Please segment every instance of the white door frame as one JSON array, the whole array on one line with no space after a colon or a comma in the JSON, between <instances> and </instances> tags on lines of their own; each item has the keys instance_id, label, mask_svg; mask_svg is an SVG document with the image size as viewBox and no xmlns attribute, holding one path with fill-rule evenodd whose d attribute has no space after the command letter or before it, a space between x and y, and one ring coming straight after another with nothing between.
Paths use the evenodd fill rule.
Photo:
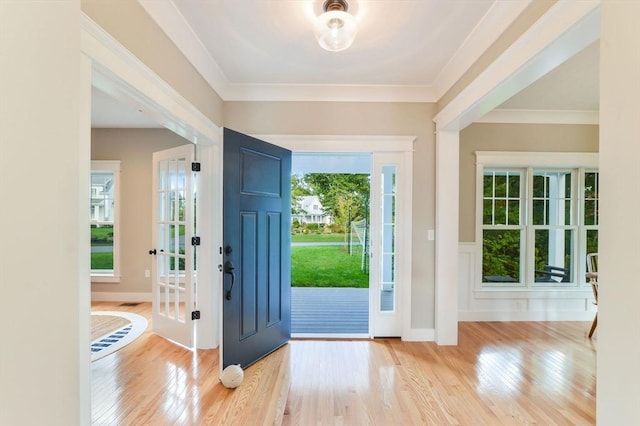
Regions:
<instances>
[{"instance_id":1,"label":"white door frame","mask_svg":"<svg viewBox=\"0 0 640 426\"><path fill-rule=\"evenodd\" d=\"M405 194L412 194L413 170L413 144L416 138L412 136L388 136L312 135L252 135L257 138L291 150L294 154L307 152L318 153L372 153L372 164L376 164L376 155L386 158L391 157L387 154L398 154L393 156L402 170L403 179L399 184L398 190ZM404 339L411 335L411 293L412 281L411 277L412 243L411 233L412 227L412 196L398 198L398 207L401 214L396 221L401 225L398 230L398 253L401 253L397 261L398 272L397 279L403 289L397 293L398 310L401 316L398 320L401 324L400 336ZM370 298L370 320L369 331L373 332L371 321L371 306L372 298ZM376 172L373 168L371 174Z\"/></svg>"},{"instance_id":2,"label":"white door frame","mask_svg":"<svg viewBox=\"0 0 640 426\"><path fill-rule=\"evenodd\" d=\"M215 208L221 199L220 186L216 184L220 180L221 130L200 111L85 14L81 13L81 50L90 59L91 67L86 66L84 80L92 83L82 85L83 95L90 99L92 86L144 113L158 123L196 145L196 160L203 166L199 177L198 216L212 218L211 222L197 224L202 241L198 254L204 259L215 259L222 239L221 210ZM203 262L199 268L199 283L197 293L197 306L201 313L201 319L196 324L196 338L195 347L202 349L218 347L219 341L216 310L220 284L215 262ZM91 300L80 300L88 304Z\"/></svg>"}]
</instances>

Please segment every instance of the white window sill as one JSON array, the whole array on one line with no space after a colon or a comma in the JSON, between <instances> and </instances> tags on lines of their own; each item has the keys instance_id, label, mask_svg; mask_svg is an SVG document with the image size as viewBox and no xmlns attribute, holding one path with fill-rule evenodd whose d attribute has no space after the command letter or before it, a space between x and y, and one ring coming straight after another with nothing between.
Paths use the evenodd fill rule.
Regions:
<instances>
[{"instance_id":1,"label":"white window sill","mask_svg":"<svg viewBox=\"0 0 640 426\"><path fill-rule=\"evenodd\" d=\"M473 291L475 298L480 299L507 298L505 299L518 298L534 298L557 299L583 297L592 297L593 293L590 287L572 288L567 287L561 288L517 288L494 287L488 288L477 289Z\"/></svg>"}]
</instances>

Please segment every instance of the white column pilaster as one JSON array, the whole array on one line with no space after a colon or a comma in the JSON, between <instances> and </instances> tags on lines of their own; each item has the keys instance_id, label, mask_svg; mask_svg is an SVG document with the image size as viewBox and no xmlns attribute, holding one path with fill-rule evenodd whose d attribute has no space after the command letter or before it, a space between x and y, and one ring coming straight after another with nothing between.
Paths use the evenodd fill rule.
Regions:
<instances>
[{"instance_id":1,"label":"white column pilaster","mask_svg":"<svg viewBox=\"0 0 640 426\"><path fill-rule=\"evenodd\" d=\"M640 295L637 260L640 256L640 225L637 218L640 207L640 190L637 185L640 180L638 161L640 154L640 28L637 21L640 14L640 1L602 1L600 56L600 171L599 284L598 325L595 341L597 348L597 423L604 425L623 425L640 424L638 381L640 377L640 310L638 306Z\"/></svg>"},{"instance_id":2,"label":"white column pilaster","mask_svg":"<svg viewBox=\"0 0 640 426\"><path fill-rule=\"evenodd\" d=\"M456 345L458 341L458 254L459 198L459 131L436 131L436 193L435 286L436 311L435 316L436 342L440 345Z\"/></svg>"}]
</instances>

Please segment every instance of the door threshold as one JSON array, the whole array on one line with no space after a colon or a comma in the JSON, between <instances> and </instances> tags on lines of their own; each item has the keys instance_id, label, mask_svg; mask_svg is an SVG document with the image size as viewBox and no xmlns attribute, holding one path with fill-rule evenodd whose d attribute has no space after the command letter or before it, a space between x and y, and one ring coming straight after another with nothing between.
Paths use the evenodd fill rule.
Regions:
<instances>
[{"instance_id":1,"label":"door threshold","mask_svg":"<svg viewBox=\"0 0 640 426\"><path fill-rule=\"evenodd\" d=\"M329 339L336 340L359 339L371 339L370 335L366 333L351 333L353 334L345 333L291 333L291 339L320 339L325 340Z\"/></svg>"}]
</instances>

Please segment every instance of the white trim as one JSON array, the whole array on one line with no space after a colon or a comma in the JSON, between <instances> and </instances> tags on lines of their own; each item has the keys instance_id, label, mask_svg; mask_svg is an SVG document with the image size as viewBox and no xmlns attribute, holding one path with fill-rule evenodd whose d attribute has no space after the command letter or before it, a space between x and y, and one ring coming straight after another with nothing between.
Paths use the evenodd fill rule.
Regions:
<instances>
[{"instance_id":1,"label":"white trim","mask_svg":"<svg viewBox=\"0 0 640 426\"><path fill-rule=\"evenodd\" d=\"M398 102L421 103L436 103L438 99L431 86L407 85L318 85L274 84L230 84L225 89L226 97L222 97L226 101L288 101L311 102Z\"/></svg>"},{"instance_id":2,"label":"white trim","mask_svg":"<svg viewBox=\"0 0 640 426\"><path fill-rule=\"evenodd\" d=\"M485 288L481 289L473 288L472 293L475 299L518 299L525 298L530 299L543 298L548 300L553 299L583 298L592 296L592 292L591 287L576 288L545 289L541 288L512 288L508 289L502 288Z\"/></svg>"},{"instance_id":3,"label":"white trim","mask_svg":"<svg viewBox=\"0 0 640 426\"><path fill-rule=\"evenodd\" d=\"M479 322L498 321L505 322L548 321L592 321L596 310L592 312L582 311L578 312L569 310L567 311L527 311L523 312L505 311L477 311L471 312L459 311L459 322ZM585 335L588 330L588 325L585 328Z\"/></svg>"},{"instance_id":4,"label":"white trim","mask_svg":"<svg viewBox=\"0 0 640 426\"><path fill-rule=\"evenodd\" d=\"M177 47L211 87L225 101L321 101L352 102L360 101L377 102L436 102L438 98L430 85L355 85L285 84L240 84L231 82L190 26L172 0L137 0L140 4Z\"/></svg>"},{"instance_id":5,"label":"white trim","mask_svg":"<svg viewBox=\"0 0 640 426\"><path fill-rule=\"evenodd\" d=\"M459 132L440 131L436 133L436 199L435 212L436 216L435 231L435 318L436 342L440 345L457 345L458 339L457 313L458 295L457 283L458 279L459 189Z\"/></svg>"},{"instance_id":6,"label":"white trim","mask_svg":"<svg viewBox=\"0 0 640 426\"><path fill-rule=\"evenodd\" d=\"M434 91L438 99L442 97L504 32L525 9L531 4L533 0L523 0L521 1L497 1L493 3L489 10L468 36L460 47L450 60L442 69L436 77L433 83Z\"/></svg>"},{"instance_id":7,"label":"white trim","mask_svg":"<svg viewBox=\"0 0 640 426\"><path fill-rule=\"evenodd\" d=\"M522 211L529 217L519 225L507 226L500 229L519 229L524 231L521 242L522 256L520 264L520 282L504 285L482 281L482 260L476 262L472 275L476 277L473 286L475 299L492 298L512 298L498 292L512 293L528 299L543 296L548 299L554 298L561 291L566 291L566 297L570 300L577 291L591 290L589 286L578 278L585 274L585 264L581 260L586 253L581 254L584 242L584 226L580 217L584 201L583 194L580 188L584 187L582 181L584 172L588 170L597 170L599 163L599 153L565 152L520 152L498 151L476 151L475 198L475 241L479 242L474 256L481 260L483 235L485 228L482 217L483 213L483 183L485 167L490 169L513 168L521 171L521 183L528 186L521 188ZM571 267L574 272L572 282L557 284L563 288L549 288L543 283L536 283L531 263L533 258L533 229L537 227L531 224L531 195L532 185L531 176L534 171L543 169L570 169L572 178L572 188L575 189L572 199L576 203L574 209L578 209L575 215L575 225L566 225L565 229L575 231L574 247L575 251Z\"/></svg>"},{"instance_id":8,"label":"white trim","mask_svg":"<svg viewBox=\"0 0 640 426\"><path fill-rule=\"evenodd\" d=\"M94 301L119 302L152 302L152 292L145 293L137 292L91 292L91 300Z\"/></svg>"},{"instance_id":9,"label":"white trim","mask_svg":"<svg viewBox=\"0 0 640 426\"><path fill-rule=\"evenodd\" d=\"M208 144L219 143L219 136L217 126L187 100L124 47L108 33L82 12L81 17L81 50L93 60L93 75L92 82L94 87L144 113L168 129L194 143Z\"/></svg>"},{"instance_id":10,"label":"white trim","mask_svg":"<svg viewBox=\"0 0 640 426\"><path fill-rule=\"evenodd\" d=\"M455 54L439 73L432 85L337 85L305 84L259 84L251 83L243 84L231 82L200 39L194 32L174 2L170 0L138 0L138 2L185 56L187 59L224 101L285 101L338 102L435 102L452 87L470 66L491 46L513 21L529 4L532 0L520 1L495 2Z\"/></svg>"},{"instance_id":11,"label":"white trim","mask_svg":"<svg viewBox=\"0 0 640 426\"><path fill-rule=\"evenodd\" d=\"M90 218L88 206L90 202L90 194L84 190L90 188L91 134L91 61L85 55L80 55L80 67L78 85L79 102L78 155L78 177L77 184L73 190L78 192L78 202L76 206L78 227L78 237L77 254L79 267L77 273L78 290L77 331L79 337L78 356L76 363L78 367L76 379L79 386L78 393L80 397L78 401L78 424L89 424L91 420L91 380L90 351L86 350L90 343L91 328L90 319L91 304L90 265L90 229L87 225ZM73 206L67 206L72 212Z\"/></svg>"},{"instance_id":12,"label":"white trim","mask_svg":"<svg viewBox=\"0 0 640 426\"><path fill-rule=\"evenodd\" d=\"M567 167L574 168L585 167L597 168L599 163L599 153L569 152L521 152L499 151L476 151L476 165L489 165L492 167L534 167L538 168L553 167Z\"/></svg>"},{"instance_id":13,"label":"white trim","mask_svg":"<svg viewBox=\"0 0 640 426\"><path fill-rule=\"evenodd\" d=\"M592 321L596 309L592 302L593 294L590 287L557 289L525 288L506 289L502 288L487 288L478 290L477 284L480 274L477 269L476 265L482 261L478 243L459 243L459 282L458 321Z\"/></svg>"},{"instance_id":14,"label":"white trim","mask_svg":"<svg viewBox=\"0 0 640 426\"><path fill-rule=\"evenodd\" d=\"M516 109L495 109L474 121L476 123L506 123L529 124L574 124L595 125L599 125L599 111L583 111L561 110L538 110Z\"/></svg>"},{"instance_id":15,"label":"white trim","mask_svg":"<svg viewBox=\"0 0 640 426\"><path fill-rule=\"evenodd\" d=\"M398 260L399 270L402 273L397 276L409 285L403 285L400 303L403 308L402 312L401 325L402 332L401 337L406 340L410 338L414 330L411 325L412 309L412 298L413 276L412 271L413 253L412 249L413 241L413 152L404 152L401 173L406 176L403 180L401 189L407 195L399 199L401 211L404 212L401 218L403 221L402 228L398 230L398 243L403 250L403 254ZM433 336L430 340L436 340Z\"/></svg>"},{"instance_id":16,"label":"white trim","mask_svg":"<svg viewBox=\"0 0 640 426\"><path fill-rule=\"evenodd\" d=\"M81 12L81 49L92 62L92 83L96 88L105 92L119 100L140 109L170 130L189 141L200 145L196 151L209 158L218 154L222 141L222 128L217 126L174 89L86 15ZM202 236L209 249L220 246L222 233L221 214L213 206L222 204L209 203L200 207L203 217L213 217L213 222L210 228L201 228ZM219 288L219 275L210 268L203 268L199 274L200 284L197 290L207 294L215 293ZM212 328L217 330L219 325L215 320L196 327L196 333L203 333L213 337L213 341L200 337L197 342L204 344L204 348L217 347L216 334L208 331ZM217 159L212 159L215 169L210 172L218 191L212 194L220 199L222 190L221 161L216 165ZM209 298L207 303L198 306L204 318L215 318L217 306L214 298ZM113 294L115 298L121 297L125 299L132 297L139 293L106 293L98 292L93 294L96 301ZM152 293L149 293L140 301L152 301ZM212 153L206 149L210 147L217 147Z\"/></svg>"},{"instance_id":17,"label":"white trim","mask_svg":"<svg viewBox=\"0 0 640 426\"><path fill-rule=\"evenodd\" d=\"M222 99L227 100L229 81L220 67L190 26L180 11L172 1L166 0L138 0L138 2L178 48L200 74Z\"/></svg>"},{"instance_id":18,"label":"white trim","mask_svg":"<svg viewBox=\"0 0 640 426\"><path fill-rule=\"evenodd\" d=\"M491 64L433 118L440 130L460 130L484 115L533 82L538 79L587 46L598 40L600 31L600 0L573 1L569 0L559 0L517 40L508 47L502 55Z\"/></svg>"},{"instance_id":19,"label":"white trim","mask_svg":"<svg viewBox=\"0 0 640 426\"><path fill-rule=\"evenodd\" d=\"M254 137L290 150L294 152L377 152L381 153L386 152L410 152L414 151L413 144L417 137L412 136L342 135L289 135L261 134Z\"/></svg>"},{"instance_id":20,"label":"white trim","mask_svg":"<svg viewBox=\"0 0 640 426\"><path fill-rule=\"evenodd\" d=\"M290 150L294 152L335 152L339 153L362 152L373 153L372 162L376 159L376 154L387 154L394 153L399 154L394 162L399 165L398 173L401 178L399 191L405 194L413 194L413 146L416 136L345 135L253 135L254 137ZM403 293L398 294L398 300L402 307L402 317L400 318L401 336L410 329L411 319L411 289L412 283L411 276L412 249L411 245L412 219L412 196L407 197L399 197L398 201L403 204L398 208L405 213L400 219L405 225L400 232L398 243L403 245L399 248L405 254L398 259L399 274L397 279L403 283Z\"/></svg>"}]
</instances>

